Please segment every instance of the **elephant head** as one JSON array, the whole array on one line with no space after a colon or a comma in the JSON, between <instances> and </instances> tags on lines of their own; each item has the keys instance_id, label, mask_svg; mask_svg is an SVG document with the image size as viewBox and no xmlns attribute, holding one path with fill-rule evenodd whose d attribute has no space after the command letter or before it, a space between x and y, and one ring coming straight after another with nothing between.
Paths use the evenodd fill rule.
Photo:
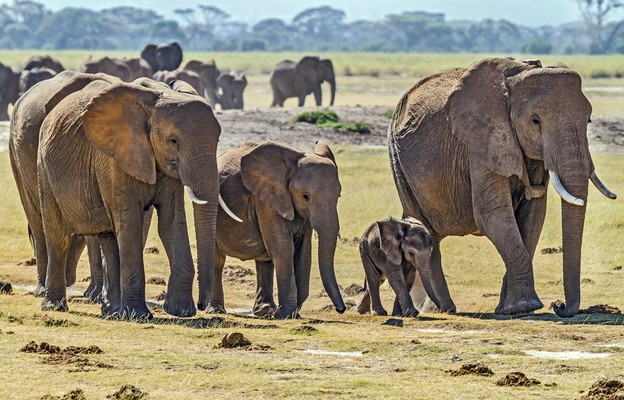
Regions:
<instances>
[{"instance_id":1,"label":"elephant head","mask_svg":"<svg viewBox=\"0 0 624 400\"><path fill-rule=\"evenodd\" d=\"M20 73L12 71L12 68L0 63L0 120L9 120L8 109L8 105L16 102L19 97L19 87Z\"/></svg>"},{"instance_id":2,"label":"elephant head","mask_svg":"<svg viewBox=\"0 0 624 400\"><path fill-rule=\"evenodd\" d=\"M243 92L247 85L247 80L245 74L238 74L231 72L227 73L221 74L217 80L218 87L221 91L220 96L222 109L243 109L244 105L243 98Z\"/></svg>"},{"instance_id":3,"label":"elephant head","mask_svg":"<svg viewBox=\"0 0 624 400\"><path fill-rule=\"evenodd\" d=\"M305 56L299 61L295 67L296 79L295 85L304 85L306 89L306 93L315 93L315 98L317 95L314 90L317 89L320 91L320 85L324 82L329 82L331 89L331 96L330 105L334 105L336 87L335 76L332 62L328 59L321 59L315 56ZM316 101L318 106L320 106L322 102L322 96L319 92Z\"/></svg>"},{"instance_id":4,"label":"elephant head","mask_svg":"<svg viewBox=\"0 0 624 400\"><path fill-rule=\"evenodd\" d=\"M335 277L334 266L334 255L340 227L337 210L337 204L341 189L335 157L327 143L320 141L316 144L314 154L307 155L286 146L272 142L263 143L241 158L241 175L245 187L284 219L293 221L296 215L310 222L311 228L318 233L318 260L321 278L325 289L338 311L343 312L345 308Z\"/></svg>"},{"instance_id":5,"label":"elephant head","mask_svg":"<svg viewBox=\"0 0 624 400\"><path fill-rule=\"evenodd\" d=\"M154 80L155 80L167 83L169 85L174 81L182 81L188 83L194 90L195 94L199 95L204 92L202 82L198 74L192 71L188 70L178 70L174 71L159 71L154 74Z\"/></svg>"},{"instance_id":6,"label":"elephant head","mask_svg":"<svg viewBox=\"0 0 624 400\"><path fill-rule=\"evenodd\" d=\"M537 160L543 162L543 169L548 171L555 189L562 198L563 276L566 304L554 307L559 316L571 316L577 314L580 303L580 271L581 247L585 216L589 179L593 181L603 194L615 199L615 194L608 191L596 176L588 146L587 126L592 110L590 103L582 92L580 75L561 64L551 68L542 68L512 60L491 58L477 63L464 72L445 106L445 110L453 132L467 147L475 159L497 174L507 177L516 176L528 186L537 182L529 182L526 170L526 160ZM547 184L549 178L538 176L539 184Z\"/></svg>"},{"instance_id":7,"label":"elephant head","mask_svg":"<svg viewBox=\"0 0 624 400\"><path fill-rule=\"evenodd\" d=\"M214 108L216 104L222 102L217 92L218 88L217 80L220 75L220 72L214 60L203 62L195 60L190 60L183 69L193 71L200 76L204 89L204 93L202 93L207 99L210 105Z\"/></svg>"}]
</instances>

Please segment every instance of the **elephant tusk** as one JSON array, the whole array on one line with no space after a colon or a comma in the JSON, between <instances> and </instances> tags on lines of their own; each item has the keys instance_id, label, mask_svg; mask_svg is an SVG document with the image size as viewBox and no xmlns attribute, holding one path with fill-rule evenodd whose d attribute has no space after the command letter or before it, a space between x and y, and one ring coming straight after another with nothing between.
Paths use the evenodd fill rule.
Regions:
<instances>
[{"instance_id":1,"label":"elephant tusk","mask_svg":"<svg viewBox=\"0 0 624 400\"><path fill-rule=\"evenodd\" d=\"M218 202L219 204L226 213L233 219L238 222L244 222L240 218L233 213L226 204L222 197L220 193L219 192L218 198Z\"/></svg>"},{"instance_id":2,"label":"elephant tusk","mask_svg":"<svg viewBox=\"0 0 624 400\"><path fill-rule=\"evenodd\" d=\"M202 205L207 203L207 201L205 200L198 199L193 191L189 186L185 186L186 191L190 198L194 203Z\"/></svg>"},{"instance_id":3,"label":"elephant tusk","mask_svg":"<svg viewBox=\"0 0 624 400\"><path fill-rule=\"evenodd\" d=\"M571 204L579 206L583 206L585 204L584 200L579 198L575 197L566 190L560 180L557 174L553 171L549 171L549 175L553 186L555 190L563 200Z\"/></svg>"},{"instance_id":4,"label":"elephant tusk","mask_svg":"<svg viewBox=\"0 0 624 400\"><path fill-rule=\"evenodd\" d=\"M601 193L606 197L610 199L616 199L618 195L614 193L609 190L602 182L598 177L594 171L590 176L590 180Z\"/></svg>"}]
</instances>

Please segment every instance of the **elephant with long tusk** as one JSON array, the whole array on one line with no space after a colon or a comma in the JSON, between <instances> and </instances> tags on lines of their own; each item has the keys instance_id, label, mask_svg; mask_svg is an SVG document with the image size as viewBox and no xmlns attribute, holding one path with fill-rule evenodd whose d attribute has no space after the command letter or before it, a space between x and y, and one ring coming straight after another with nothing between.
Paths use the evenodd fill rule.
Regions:
<instances>
[{"instance_id":1,"label":"elephant with long tusk","mask_svg":"<svg viewBox=\"0 0 624 400\"><path fill-rule=\"evenodd\" d=\"M563 277L566 303L553 307L556 314L563 317L575 316L580 307L580 274L581 248L589 181L604 195L612 200L617 197L598 179L588 146L587 126L593 108L582 92L580 75L563 64L542 68L539 61L522 62L503 58L487 58L467 68L450 69L423 79L405 94L395 109L388 133L388 148L393 175L405 216L412 216L422 221L430 231L434 244L431 265L433 288L442 310L453 312L456 308L448 289L441 265L440 242L445 237L481 233L490 239L503 259L506 269L496 314L516 314L530 312L544 307L534 288L533 259L546 214L546 192L549 179L562 200ZM422 287L415 285L412 291L416 307L421 307L428 298Z\"/></svg>"}]
</instances>

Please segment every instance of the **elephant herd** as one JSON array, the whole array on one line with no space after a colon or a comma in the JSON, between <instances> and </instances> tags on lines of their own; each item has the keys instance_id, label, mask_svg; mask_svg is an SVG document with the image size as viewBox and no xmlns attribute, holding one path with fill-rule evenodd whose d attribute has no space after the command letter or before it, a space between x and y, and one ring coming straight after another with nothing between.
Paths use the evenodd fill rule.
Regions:
<instances>
[{"instance_id":1,"label":"elephant herd","mask_svg":"<svg viewBox=\"0 0 624 400\"><path fill-rule=\"evenodd\" d=\"M90 297L101 302L103 314L135 319L152 317L146 305L143 249L152 209L158 214L158 233L166 252L171 270L164 305L167 314L192 317L198 309L216 313L225 312L222 274L226 256L255 261L257 277L254 314L282 318L297 317L309 294L313 232L318 235L318 266L324 288L338 313L346 310L335 275L334 258L340 227L337 203L342 191L336 158L329 145L320 140L309 154L277 142L245 143L216 157L221 125L214 116L210 95L182 79L158 81L141 76L129 83L111 74L64 71L32 87L16 101L12 114L9 148L12 168L35 248L43 310L67 310L66 287L75 281L75 266L87 240L93 280L101 282L88 289ZM386 278L396 294L393 315L414 316L427 305L444 312L456 312L441 264L440 241L447 236L484 235L494 244L506 266L497 314L521 314L544 307L534 288L533 258L546 213L546 194L549 180L562 199L564 304L555 306L556 314L566 318L578 313L580 302L580 255L589 181L609 198L616 198L597 177L587 143L587 128L592 106L583 94L579 74L562 64L542 68L540 61L523 62L505 58L487 58L467 68L454 68L422 79L404 95L396 107L388 131L388 150L392 173L403 210L403 217L374 222L363 234L359 248L366 279L366 292L356 310L385 316L378 289ZM197 252L198 300L191 298L195 269L188 236L184 200L185 190L192 200ZM159 55L150 59L165 74L177 68L182 54L174 47ZM272 74L271 84L282 78L296 82L297 64L292 75L286 62ZM293 94L280 83L275 83L275 106ZM197 62L190 67L209 73L214 77L215 64ZM273 297L274 274L277 279L278 304Z\"/></svg>"}]
</instances>

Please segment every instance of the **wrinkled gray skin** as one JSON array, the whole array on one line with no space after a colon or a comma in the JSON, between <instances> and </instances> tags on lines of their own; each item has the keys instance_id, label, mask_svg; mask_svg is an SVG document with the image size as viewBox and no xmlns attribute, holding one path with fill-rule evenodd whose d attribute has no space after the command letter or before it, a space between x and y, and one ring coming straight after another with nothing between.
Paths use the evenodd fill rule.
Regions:
<instances>
[{"instance_id":1,"label":"wrinkled gray skin","mask_svg":"<svg viewBox=\"0 0 624 400\"><path fill-rule=\"evenodd\" d=\"M81 72L93 74L99 73L103 73L120 78L123 82L130 82L133 75L129 68L124 61L116 59L112 59L106 56L99 59L93 59L89 58L85 60L80 68Z\"/></svg>"},{"instance_id":2,"label":"wrinkled gray skin","mask_svg":"<svg viewBox=\"0 0 624 400\"><path fill-rule=\"evenodd\" d=\"M179 80L187 83L199 94L204 92L204 88L201 80L198 74L193 71L187 70L177 70L175 71L158 71L153 75L153 79L157 81L163 82L169 85L174 81Z\"/></svg>"},{"instance_id":3,"label":"wrinkled gray skin","mask_svg":"<svg viewBox=\"0 0 624 400\"><path fill-rule=\"evenodd\" d=\"M149 44L145 46L141 53L141 58L147 61L154 72L161 71L174 71L180 66L183 58L183 53L180 46L176 41L169 44L161 44L157 45L153 44Z\"/></svg>"},{"instance_id":4,"label":"wrinkled gray skin","mask_svg":"<svg viewBox=\"0 0 624 400\"><path fill-rule=\"evenodd\" d=\"M261 144L246 143L221 155L218 160L221 195L232 211L243 219L242 223L233 222L220 207L217 219L217 264L210 306L212 312L225 312L222 283L222 271L227 255L244 260L255 260L258 283L254 312L259 315L272 315L276 318L295 318L309 294L312 239L313 230L318 233L319 243L318 257L321 278L325 289L340 314L346 310L336 280L334 270L334 256L339 226L337 203L341 188L334 156L327 144L318 141L314 154L306 154L276 142L266 142ZM279 307L273 301L273 270L277 275Z\"/></svg>"},{"instance_id":5,"label":"wrinkled gray skin","mask_svg":"<svg viewBox=\"0 0 624 400\"><path fill-rule=\"evenodd\" d=\"M331 94L330 105L334 104L336 85L334 69L331 60L310 56L305 56L297 63L289 60L285 60L277 64L270 77L270 83L273 93L273 97L272 106L276 106L283 107L284 101L288 98L294 97L298 98L298 107L304 106L306 96L312 93L315 98L316 105L321 107L322 101L322 96L321 83L328 82L331 88Z\"/></svg>"},{"instance_id":6,"label":"wrinkled gray skin","mask_svg":"<svg viewBox=\"0 0 624 400\"><path fill-rule=\"evenodd\" d=\"M44 80L50 79L56 75L55 71L51 69L46 67L40 68L34 68L30 70L23 70L20 75L19 88L20 96L24 94L28 90L36 84Z\"/></svg>"},{"instance_id":7,"label":"wrinkled gray skin","mask_svg":"<svg viewBox=\"0 0 624 400\"><path fill-rule=\"evenodd\" d=\"M245 75L232 72L229 73L225 73L220 75L217 82L220 92L221 106L223 110L234 109L244 109L243 92L247 85L247 80Z\"/></svg>"},{"instance_id":8,"label":"wrinkled gray skin","mask_svg":"<svg viewBox=\"0 0 624 400\"><path fill-rule=\"evenodd\" d=\"M179 316L190 316L196 314L191 291L194 272L187 231L183 195L183 185L189 186L207 204L194 204L194 211L197 242L199 282L199 308L204 310L209 300L213 273L218 187L216 161L216 148L221 129L208 104L187 85L174 85L173 90L160 83L143 78L141 82L129 84L94 81L79 91L67 94L62 90L46 104L48 114L41 128L38 164L38 174L43 222L48 255L46 294L42 306L44 310L67 310L65 279L61 279L72 234L97 235L105 255L117 252L108 261L102 298L102 313L128 318L150 318L151 314L145 303L145 280L143 264L143 221L145 212L152 204L158 212L158 230L172 268L164 308L168 313Z\"/></svg>"},{"instance_id":9,"label":"wrinkled gray skin","mask_svg":"<svg viewBox=\"0 0 624 400\"><path fill-rule=\"evenodd\" d=\"M19 97L19 88L20 72L14 72L12 68L1 63L0 64L0 121L4 121L9 120L8 109L9 104L15 104L15 103Z\"/></svg>"},{"instance_id":10,"label":"wrinkled gray skin","mask_svg":"<svg viewBox=\"0 0 624 400\"><path fill-rule=\"evenodd\" d=\"M379 289L381 284L387 279L396 295L392 315L410 317L415 317L419 313L414 306L410 296L410 292L418 272L428 294L439 307L438 302L431 285L430 262L433 246L429 232L421 222L413 218L409 217L401 220L391 218L382 221L378 221L369 227L360 240L360 254L366 277L366 292L357 308L359 313L363 314L371 311L371 302L374 315L388 315L381 303Z\"/></svg>"},{"instance_id":11,"label":"wrinkled gray skin","mask_svg":"<svg viewBox=\"0 0 624 400\"><path fill-rule=\"evenodd\" d=\"M203 62L195 60L190 60L183 69L193 71L198 74L201 80L204 90L203 94L213 108L214 109L217 103L222 102L217 92L218 90L217 80L220 75L220 72L214 60Z\"/></svg>"},{"instance_id":12,"label":"wrinkled gray skin","mask_svg":"<svg viewBox=\"0 0 624 400\"><path fill-rule=\"evenodd\" d=\"M394 179L405 215L413 216L424 222L431 234L434 245L431 268L434 291L443 311L455 311L455 305L449 293L441 265L440 242L444 237L480 234L488 236L503 259L506 269L496 314L516 314L529 312L544 307L534 289L533 258L546 214L546 189L550 172L557 174L568 193L584 201L584 206L573 205L562 200L563 254L563 276L566 304L554 307L558 316L569 317L577 314L580 303L580 271L581 247L589 179L594 167L588 147L587 124L593 109L581 89L581 78L576 72L562 65L546 68L502 58L489 58L476 63L469 68L450 69L423 79L406 93L396 108L388 131L388 147ZM411 291L417 308L421 308L426 299L421 286Z\"/></svg>"}]
</instances>

